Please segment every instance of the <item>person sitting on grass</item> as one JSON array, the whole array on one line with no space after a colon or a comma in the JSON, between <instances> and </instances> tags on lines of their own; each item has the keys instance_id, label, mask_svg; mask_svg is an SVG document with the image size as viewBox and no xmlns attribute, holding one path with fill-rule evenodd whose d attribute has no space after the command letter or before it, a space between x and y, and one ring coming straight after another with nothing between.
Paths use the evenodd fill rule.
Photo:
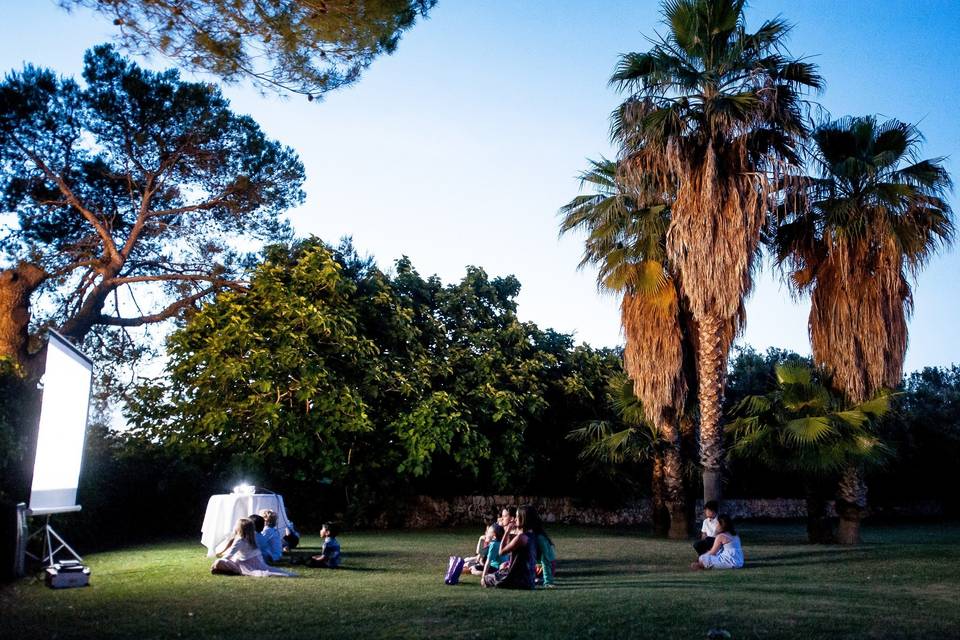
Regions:
<instances>
[{"instance_id":1,"label":"person sitting on grass","mask_svg":"<svg viewBox=\"0 0 960 640\"><path fill-rule=\"evenodd\" d=\"M493 572L491 567L485 567L481 577L481 586L489 587L532 590L535 586L535 570L537 554L536 536L530 526L532 514L536 519L536 513L532 506L524 505L517 512L516 526L505 532L500 549L501 554L510 554L509 564Z\"/></svg>"},{"instance_id":2,"label":"person sitting on grass","mask_svg":"<svg viewBox=\"0 0 960 640\"><path fill-rule=\"evenodd\" d=\"M247 516L253 523L255 530L255 537L257 546L264 555L266 555L266 540L263 534L263 531L265 527L265 521L263 517L255 513Z\"/></svg>"},{"instance_id":3,"label":"person sitting on grass","mask_svg":"<svg viewBox=\"0 0 960 640\"><path fill-rule=\"evenodd\" d=\"M241 575L257 577L290 577L294 574L269 567L264 561L263 556L256 542L256 532L254 522L248 518L240 518L237 523L233 536L220 556L211 567L211 573L222 575Z\"/></svg>"},{"instance_id":4,"label":"person sitting on grass","mask_svg":"<svg viewBox=\"0 0 960 640\"><path fill-rule=\"evenodd\" d=\"M717 527L717 515L720 508L716 500L710 500L705 503L703 509L704 518L700 534L700 539L696 541L693 545L698 557L712 548Z\"/></svg>"},{"instance_id":5,"label":"person sitting on grass","mask_svg":"<svg viewBox=\"0 0 960 640\"><path fill-rule=\"evenodd\" d=\"M484 551L484 555L480 562L470 567L470 573L473 575L482 576L485 571L494 572L500 568L502 564L508 560L508 556L501 554L501 542L504 536L504 530L501 525L494 523L489 526L487 530L487 536L489 541Z\"/></svg>"},{"instance_id":6,"label":"person sitting on grass","mask_svg":"<svg viewBox=\"0 0 960 640\"><path fill-rule=\"evenodd\" d=\"M308 566L316 568L335 568L340 565L341 555L340 545L336 538L337 531L335 527L332 523L326 523L322 525L320 533L324 540L320 555L312 556L308 562Z\"/></svg>"},{"instance_id":7,"label":"person sitting on grass","mask_svg":"<svg viewBox=\"0 0 960 640\"><path fill-rule=\"evenodd\" d=\"M504 528L505 532L508 532L512 530L516 523L517 509L515 506L507 506L502 509L500 517L497 519L497 523Z\"/></svg>"},{"instance_id":8,"label":"person sitting on grass","mask_svg":"<svg viewBox=\"0 0 960 640\"><path fill-rule=\"evenodd\" d=\"M529 529L534 533L538 550L536 572L538 584L542 584L546 588L553 588L556 562L555 546L545 530L542 520L532 506L528 517L530 521Z\"/></svg>"},{"instance_id":9,"label":"person sitting on grass","mask_svg":"<svg viewBox=\"0 0 960 640\"><path fill-rule=\"evenodd\" d=\"M282 558L283 550L283 543L279 532L276 528L277 522L277 515L275 511L268 509L262 509L259 514L264 521L264 527L262 533L263 546L261 550L267 563L273 563L277 562Z\"/></svg>"},{"instance_id":10,"label":"person sitting on grass","mask_svg":"<svg viewBox=\"0 0 960 640\"><path fill-rule=\"evenodd\" d=\"M473 573L474 569L481 570L488 554L489 547L494 536L492 527L500 525L491 524L487 527L484 533L478 540L475 551L475 555L464 558L464 572L470 572L476 575L480 573Z\"/></svg>"},{"instance_id":11,"label":"person sitting on grass","mask_svg":"<svg viewBox=\"0 0 960 640\"><path fill-rule=\"evenodd\" d=\"M282 539L283 546L282 551L288 553L299 545L300 538L300 534L295 528L293 522L288 520Z\"/></svg>"},{"instance_id":12,"label":"person sitting on grass","mask_svg":"<svg viewBox=\"0 0 960 640\"><path fill-rule=\"evenodd\" d=\"M697 561L691 564L691 569L697 570L704 569L732 569L743 568L744 558L739 537L732 521L727 515L717 515L717 528L714 543L710 550L701 555Z\"/></svg>"}]
</instances>

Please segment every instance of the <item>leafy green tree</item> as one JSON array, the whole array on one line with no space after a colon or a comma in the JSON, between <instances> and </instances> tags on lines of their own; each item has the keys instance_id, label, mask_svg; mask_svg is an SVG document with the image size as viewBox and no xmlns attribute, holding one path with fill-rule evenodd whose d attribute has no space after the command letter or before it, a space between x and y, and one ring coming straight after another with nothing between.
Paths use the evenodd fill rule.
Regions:
<instances>
[{"instance_id":1,"label":"leafy green tree","mask_svg":"<svg viewBox=\"0 0 960 640\"><path fill-rule=\"evenodd\" d=\"M391 382L377 357L380 348L357 328L357 311L353 302L357 284L342 275L343 267L323 244L311 240L288 252L283 246L269 249L264 263L255 270L248 291L224 291L168 338L168 380L142 387L131 398L129 413L141 437L162 442L191 454L245 457L259 470L275 470L289 477L329 478L342 482L347 476L354 446L375 426L368 398Z\"/></svg>"},{"instance_id":2,"label":"leafy green tree","mask_svg":"<svg viewBox=\"0 0 960 640\"><path fill-rule=\"evenodd\" d=\"M610 82L629 95L614 114L613 137L621 144L625 175L640 187L637 196L645 192L674 194L665 253L682 279L683 289L697 327L697 355L701 458L705 501L721 497L722 428L721 411L725 369L734 332L741 325L743 300L752 288L752 275L763 224L774 203L768 196L780 186L779 178L798 162L797 143L806 135L802 91L819 89L822 83L814 65L788 57L783 48L790 26L781 18L763 21L755 32L746 31L745 0L666 0L663 4L667 33L654 39L649 52L624 54Z\"/></svg>"},{"instance_id":3,"label":"leafy green tree","mask_svg":"<svg viewBox=\"0 0 960 640\"><path fill-rule=\"evenodd\" d=\"M500 491L525 487L536 474L538 443L526 441L526 430L546 412L548 391L574 383L554 370L560 360L541 345L552 338L516 318L516 278L492 278L472 267L460 283L444 286L435 278L422 279L406 258L398 262L395 275L389 278L347 243L334 250L314 238L291 247L271 247L245 291L223 291L168 339L168 377L143 385L131 395L128 413L138 437L195 456L210 458L280 482L328 482L337 487L356 518L386 498L421 489ZM563 429L557 427L553 436L562 440Z\"/></svg>"},{"instance_id":4,"label":"leafy green tree","mask_svg":"<svg viewBox=\"0 0 960 640\"><path fill-rule=\"evenodd\" d=\"M129 50L145 54L156 52L177 60L178 66L215 74L227 81L250 80L263 88L306 95L312 99L357 80L361 73L379 55L393 53L403 32L411 27L418 17L426 17L435 0L211 0L59 0L65 8L82 6L112 18L119 29L119 40Z\"/></svg>"},{"instance_id":5,"label":"leafy green tree","mask_svg":"<svg viewBox=\"0 0 960 640\"><path fill-rule=\"evenodd\" d=\"M876 424L889 410L891 394L885 390L869 400L852 406L841 396L831 392L809 365L797 363L781 363L776 366L776 388L763 395L750 395L741 400L732 410L733 419L729 428L734 444L730 452L732 456L754 457L770 468L796 473L804 479L807 491L808 533L811 542L832 542L832 534L825 513L826 502L822 487L831 485L849 465L875 464L884 460L891 452L877 435Z\"/></svg>"},{"instance_id":6,"label":"leafy green tree","mask_svg":"<svg viewBox=\"0 0 960 640\"><path fill-rule=\"evenodd\" d=\"M0 86L0 208L13 213L0 229L4 233L0 272L0 353L24 367L31 357L29 330L51 325L78 343L92 333L124 336L127 329L172 318L221 290L243 288L242 249L258 241L283 239L290 232L277 215L302 200L303 167L293 151L266 137L252 119L231 112L228 101L212 85L182 82L177 71L150 72L122 58L108 46L99 46L85 54L84 85L32 66L8 75Z\"/></svg>"},{"instance_id":7,"label":"leafy green tree","mask_svg":"<svg viewBox=\"0 0 960 640\"><path fill-rule=\"evenodd\" d=\"M813 132L811 158L813 174L801 184L802 192L785 199L785 205L798 204L777 231L775 240L778 258L798 291L811 293L809 326L814 361L830 373L833 385L853 403L860 404L884 388L896 388L901 382L912 302L910 282L942 245L949 243L954 230L951 207L943 197L952 184L941 158L921 159L919 153L922 136L915 126L893 120L881 124L871 116L824 122ZM866 486L861 469L850 467L839 485L840 541L851 544L859 542L860 521L866 505Z\"/></svg>"},{"instance_id":8,"label":"leafy green tree","mask_svg":"<svg viewBox=\"0 0 960 640\"><path fill-rule=\"evenodd\" d=\"M897 503L915 502L919 499L939 501L950 512L956 513L960 500L952 480L954 467L960 456L960 366L954 365L949 367L927 367L906 376L895 409L895 419L885 421L885 437L895 445L898 455L883 474L871 474L870 479L870 493L882 500Z\"/></svg>"}]
</instances>

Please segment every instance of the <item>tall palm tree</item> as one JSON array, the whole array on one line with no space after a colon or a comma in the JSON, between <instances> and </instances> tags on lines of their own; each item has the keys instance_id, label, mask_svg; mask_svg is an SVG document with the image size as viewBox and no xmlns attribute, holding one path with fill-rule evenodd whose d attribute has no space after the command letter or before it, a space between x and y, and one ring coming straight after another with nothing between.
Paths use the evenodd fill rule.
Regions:
<instances>
[{"instance_id":1,"label":"tall palm tree","mask_svg":"<svg viewBox=\"0 0 960 640\"><path fill-rule=\"evenodd\" d=\"M598 287L622 295L621 318L625 336L625 367L646 418L666 444L654 467L661 470L671 524L669 536L684 538L688 532L682 476L679 422L686 403L689 373L684 365L692 356L689 327L685 327L678 282L665 262L665 243L670 211L668 197L648 195L646 206L638 206L635 198L624 191L617 178L617 163L605 159L591 162L591 168L581 175L581 187L591 185L595 192L576 197L561 209L560 234L579 229L587 233L581 267L591 264L598 266Z\"/></svg>"},{"instance_id":2,"label":"tall palm tree","mask_svg":"<svg viewBox=\"0 0 960 640\"><path fill-rule=\"evenodd\" d=\"M776 386L764 395L747 396L732 409L733 420L729 428L734 444L730 452L731 456L753 457L769 468L794 472L803 478L807 495L807 512L809 542L832 542L833 535L826 511L826 496L824 490L849 465L878 464L888 457L889 449L877 436L873 425L889 411L890 392L884 390L866 402L851 406L846 398L830 390L808 364L784 362L776 366Z\"/></svg>"},{"instance_id":3,"label":"tall palm tree","mask_svg":"<svg viewBox=\"0 0 960 640\"><path fill-rule=\"evenodd\" d=\"M907 321L912 309L911 276L915 277L937 249L951 241L953 233L952 212L944 197L952 184L940 158L919 159L922 136L915 126L892 119L881 124L873 117L849 117L821 124L813 133L810 158L814 175L805 179L799 198L786 198L787 216L775 233L777 256L797 290L811 293L809 328L814 361L831 373L834 386L856 405L884 389L900 385L908 335ZM866 504L866 488L861 467L851 464L840 483L837 508L842 520L837 540L851 544L858 542L860 523Z\"/></svg>"},{"instance_id":4,"label":"tall palm tree","mask_svg":"<svg viewBox=\"0 0 960 640\"><path fill-rule=\"evenodd\" d=\"M719 499L722 452L721 404L726 366L732 337L730 329L739 327L737 317L752 286L752 272L764 222L783 174L798 162L796 145L807 133L802 92L822 87L814 65L790 58L783 49L790 27L782 18L764 21L756 32L746 32L743 0L665 0L663 7L667 34L654 40L649 52L623 54L610 82L630 96L613 114L612 135L621 144L626 171L634 183L656 182L675 193L667 239L667 256L682 277L683 289L697 326L701 461L705 499Z\"/></svg>"}]
</instances>

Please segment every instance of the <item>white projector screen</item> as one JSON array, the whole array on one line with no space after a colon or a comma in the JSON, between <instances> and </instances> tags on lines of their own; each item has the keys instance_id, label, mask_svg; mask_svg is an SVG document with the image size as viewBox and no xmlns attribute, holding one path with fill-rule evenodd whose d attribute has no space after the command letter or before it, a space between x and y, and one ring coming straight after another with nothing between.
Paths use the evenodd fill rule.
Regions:
<instances>
[{"instance_id":1,"label":"white projector screen","mask_svg":"<svg viewBox=\"0 0 960 640\"><path fill-rule=\"evenodd\" d=\"M88 414L92 374L92 361L56 332L49 331L41 410L29 508L32 514L39 515L78 510L76 495L81 465Z\"/></svg>"}]
</instances>

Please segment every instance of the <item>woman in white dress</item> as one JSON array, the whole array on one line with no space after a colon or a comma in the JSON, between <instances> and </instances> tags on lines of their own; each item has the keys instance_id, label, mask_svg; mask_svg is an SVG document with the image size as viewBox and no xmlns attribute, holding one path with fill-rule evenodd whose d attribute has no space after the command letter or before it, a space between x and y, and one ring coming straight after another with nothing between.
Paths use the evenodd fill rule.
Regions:
<instances>
[{"instance_id":1,"label":"woman in white dress","mask_svg":"<svg viewBox=\"0 0 960 640\"><path fill-rule=\"evenodd\" d=\"M722 514L717 517L717 528L714 543L711 549L699 557L698 561L691 564L691 569L735 569L743 567L744 559L739 536L737 534L731 518Z\"/></svg>"},{"instance_id":2,"label":"woman in white dress","mask_svg":"<svg viewBox=\"0 0 960 640\"><path fill-rule=\"evenodd\" d=\"M238 522L233 536L227 544L224 551L217 555L221 557L214 562L211 568L211 574L242 575L258 577L292 577L291 573L274 568L267 565L256 543L255 528L253 521L247 518L241 518Z\"/></svg>"}]
</instances>

